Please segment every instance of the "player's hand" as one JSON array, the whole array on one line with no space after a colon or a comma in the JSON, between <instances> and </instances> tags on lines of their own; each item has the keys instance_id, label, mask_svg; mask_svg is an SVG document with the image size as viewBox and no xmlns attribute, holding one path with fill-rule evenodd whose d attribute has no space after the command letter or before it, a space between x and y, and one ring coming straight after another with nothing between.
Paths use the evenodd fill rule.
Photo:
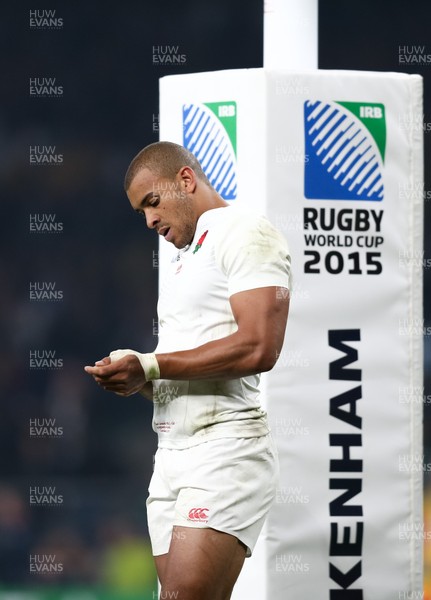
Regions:
<instances>
[{"instance_id":1,"label":"player's hand","mask_svg":"<svg viewBox=\"0 0 431 600\"><path fill-rule=\"evenodd\" d=\"M130 354L117 361L112 362L110 358L106 357L96 362L94 366L85 366L84 370L91 375L97 383L107 391L111 391L121 396L128 396L140 391L146 383L145 375L138 358L134 355Z\"/></svg>"}]
</instances>

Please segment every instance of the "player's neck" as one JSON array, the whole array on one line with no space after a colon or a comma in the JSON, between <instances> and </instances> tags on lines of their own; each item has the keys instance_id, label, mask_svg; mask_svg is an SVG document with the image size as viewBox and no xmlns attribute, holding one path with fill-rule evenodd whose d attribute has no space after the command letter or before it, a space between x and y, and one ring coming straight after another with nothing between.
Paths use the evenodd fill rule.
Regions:
<instances>
[{"instance_id":1,"label":"player's neck","mask_svg":"<svg viewBox=\"0 0 431 600\"><path fill-rule=\"evenodd\" d=\"M197 199L196 206L196 213L197 219L206 211L218 208L229 206L228 202L227 202L213 189L205 186L201 193Z\"/></svg>"}]
</instances>

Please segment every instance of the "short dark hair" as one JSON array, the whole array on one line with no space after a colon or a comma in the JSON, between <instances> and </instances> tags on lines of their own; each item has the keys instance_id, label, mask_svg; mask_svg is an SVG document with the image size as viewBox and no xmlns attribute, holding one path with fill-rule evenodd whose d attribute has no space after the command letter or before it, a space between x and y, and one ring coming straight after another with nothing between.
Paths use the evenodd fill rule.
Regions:
<instances>
[{"instance_id":1,"label":"short dark hair","mask_svg":"<svg viewBox=\"0 0 431 600\"><path fill-rule=\"evenodd\" d=\"M151 144L143 148L132 160L127 170L124 181L124 188L126 193L138 172L145 168L149 169L153 173L157 176L173 180L181 168L185 166L192 168L198 178L203 181L206 185L210 186L211 184L204 173L198 160L189 150L178 144L166 141L159 141Z\"/></svg>"}]
</instances>

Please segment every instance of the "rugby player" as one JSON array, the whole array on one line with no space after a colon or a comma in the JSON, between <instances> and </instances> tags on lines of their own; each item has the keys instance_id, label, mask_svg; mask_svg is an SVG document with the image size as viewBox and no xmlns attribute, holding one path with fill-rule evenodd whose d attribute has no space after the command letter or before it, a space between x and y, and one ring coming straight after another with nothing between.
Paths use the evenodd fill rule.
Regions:
<instances>
[{"instance_id":1,"label":"rugby player","mask_svg":"<svg viewBox=\"0 0 431 600\"><path fill-rule=\"evenodd\" d=\"M162 598L174 597L180 600L228 600L246 557L251 555L274 497L277 483L278 463L265 412L259 402L259 375L273 368L283 345L289 306L290 255L285 239L265 217L238 208L225 201L211 185L194 155L181 146L170 142L158 142L145 147L132 161L125 176L125 190L133 210L144 216L148 226L175 246L178 252L168 267L162 285L158 304L159 338L155 351L145 353L128 349L117 350L85 369L106 390L125 396L139 392L154 402L153 428L158 435L158 447L147 503L149 529Z\"/></svg>"}]
</instances>

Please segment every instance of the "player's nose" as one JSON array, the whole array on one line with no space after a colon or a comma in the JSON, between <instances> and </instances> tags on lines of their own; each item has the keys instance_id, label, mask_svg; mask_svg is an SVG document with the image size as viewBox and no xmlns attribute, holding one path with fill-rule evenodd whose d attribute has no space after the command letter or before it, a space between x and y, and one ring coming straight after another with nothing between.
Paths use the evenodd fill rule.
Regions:
<instances>
[{"instance_id":1,"label":"player's nose","mask_svg":"<svg viewBox=\"0 0 431 600\"><path fill-rule=\"evenodd\" d=\"M152 229L156 228L157 224L159 223L160 219L156 212L152 211L151 209L147 209L145 212L145 216L147 225L148 228Z\"/></svg>"}]
</instances>

